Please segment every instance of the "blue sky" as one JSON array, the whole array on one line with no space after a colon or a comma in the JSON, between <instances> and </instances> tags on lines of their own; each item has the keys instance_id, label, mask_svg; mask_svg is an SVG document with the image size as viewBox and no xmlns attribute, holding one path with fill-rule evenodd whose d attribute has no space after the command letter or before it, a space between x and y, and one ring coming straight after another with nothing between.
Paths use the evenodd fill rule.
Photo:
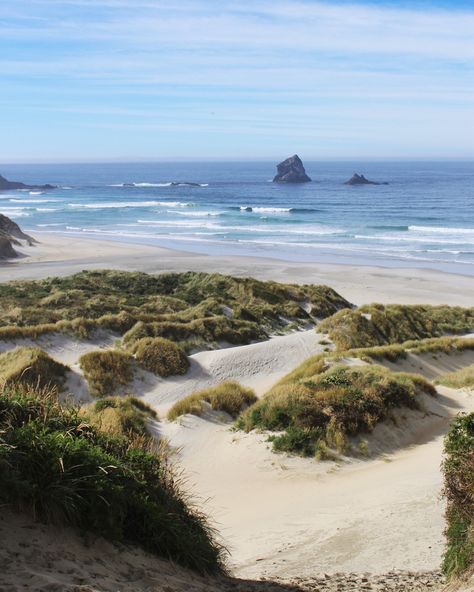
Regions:
<instances>
[{"instance_id":1,"label":"blue sky","mask_svg":"<svg viewBox=\"0 0 474 592\"><path fill-rule=\"evenodd\" d=\"M470 158L474 151L474 1L419 0L412 2L269 0L241 0L236 3L208 0L2 0L0 7L0 127L4 139L0 144L0 162L31 161L202 158L278 158L297 152L305 158Z\"/></svg>"}]
</instances>

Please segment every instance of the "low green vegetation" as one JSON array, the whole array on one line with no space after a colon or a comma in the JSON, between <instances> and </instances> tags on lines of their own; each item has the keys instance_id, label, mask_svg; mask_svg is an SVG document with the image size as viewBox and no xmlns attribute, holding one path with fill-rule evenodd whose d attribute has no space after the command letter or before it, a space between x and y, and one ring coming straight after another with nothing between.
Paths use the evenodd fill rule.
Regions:
<instances>
[{"instance_id":1,"label":"low green vegetation","mask_svg":"<svg viewBox=\"0 0 474 592\"><path fill-rule=\"evenodd\" d=\"M404 373L394 373L378 365L350 366L336 365L324 370L319 359L314 365L315 375L309 375L309 363L305 369L306 376L292 374L292 380L283 380L240 416L237 423L238 427L247 431L256 429L279 432L271 438L275 450L293 452L305 455L314 455L322 459L332 455L334 450L340 453L347 452L348 438L370 432L380 422L388 418L392 410L397 407L418 408L418 394L423 393L434 395L436 391L432 385L420 376Z\"/></svg>"},{"instance_id":2,"label":"low green vegetation","mask_svg":"<svg viewBox=\"0 0 474 592\"><path fill-rule=\"evenodd\" d=\"M318 331L328 333L330 338L336 345L338 350L346 350L356 348L377 346L401 343L411 340L417 340L448 335L455 335L474 331L474 308L468 308L444 306L414 305L392 305L372 304L363 306L355 310L349 309L341 310L323 321L318 327Z\"/></svg>"},{"instance_id":3,"label":"low green vegetation","mask_svg":"<svg viewBox=\"0 0 474 592\"><path fill-rule=\"evenodd\" d=\"M95 427L75 408L63 408L54 393L41 393L16 387L5 387L0 394L0 503L22 512L28 512L38 520L59 525L70 525L114 541L123 541L141 546L150 552L202 573L223 572L223 549L216 541L204 517L192 507L184 495L165 458L148 450L142 438L135 439L110 435Z\"/></svg>"},{"instance_id":4,"label":"low green vegetation","mask_svg":"<svg viewBox=\"0 0 474 592\"><path fill-rule=\"evenodd\" d=\"M100 399L96 401L83 410L90 423L99 429L113 435L137 437L149 437L149 432L147 426L150 419L156 419L157 415L154 410L139 399L135 397L128 396L126 397L108 397Z\"/></svg>"},{"instance_id":5,"label":"low green vegetation","mask_svg":"<svg viewBox=\"0 0 474 592\"><path fill-rule=\"evenodd\" d=\"M351 304L327 286L281 284L215 274L195 273L153 275L135 272L107 271L85 271L68 277L4 283L0 285L0 339L33 338L52 332L69 332L84 337L96 329L102 328L114 331L121 335L127 334L128 344L144 337L163 337L179 343L188 350L198 347L216 347L223 341L234 344L243 344L267 338L269 334L291 326L295 327L324 318Z\"/></svg>"},{"instance_id":6,"label":"low green vegetation","mask_svg":"<svg viewBox=\"0 0 474 592\"><path fill-rule=\"evenodd\" d=\"M252 390L244 387L234 381L226 381L216 386L196 392L181 400L175 403L168 413L168 419L173 422L180 416L187 414L191 414L199 416L204 412L205 407L204 403L209 404L213 410L225 412L235 418L250 405L256 402L257 398Z\"/></svg>"},{"instance_id":7,"label":"low green vegetation","mask_svg":"<svg viewBox=\"0 0 474 592\"><path fill-rule=\"evenodd\" d=\"M140 339L132 344L130 351L134 356L140 366L146 370L163 377L185 374L189 367L189 361L185 354L176 344L169 340L162 338L151 338L149 337Z\"/></svg>"},{"instance_id":8,"label":"low green vegetation","mask_svg":"<svg viewBox=\"0 0 474 592\"><path fill-rule=\"evenodd\" d=\"M106 350L104 351L94 351L84 355L79 359L80 367L90 387L91 394L98 397L103 397L115 394L119 388L127 385L132 381L134 374L134 358L128 353L112 350Z\"/></svg>"},{"instance_id":9,"label":"low green vegetation","mask_svg":"<svg viewBox=\"0 0 474 592\"><path fill-rule=\"evenodd\" d=\"M436 381L439 384L447 386L453 388L457 389L464 388L474 388L474 364L466 367L443 375Z\"/></svg>"},{"instance_id":10,"label":"low green vegetation","mask_svg":"<svg viewBox=\"0 0 474 592\"><path fill-rule=\"evenodd\" d=\"M447 526L445 533L447 537L447 546L444 557L443 570L448 577L459 576L474 565L474 414L459 416L453 420L445 440L445 456L443 464L445 483L444 491L447 502L447 508L446 512Z\"/></svg>"},{"instance_id":11,"label":"low green vegetation","mask_svg":"<svg viewBox=\"0 0 474 592\"><path fill-rule=\"evenodd\" d=\"M42 388L49 386L60 388L63 384L65 380L68 367L56 361L38 347L17 347L14 349L6 352L0 355L0 384L8 384L19 383L25 385L33 385Z\"/></svg>"}]
</instances>

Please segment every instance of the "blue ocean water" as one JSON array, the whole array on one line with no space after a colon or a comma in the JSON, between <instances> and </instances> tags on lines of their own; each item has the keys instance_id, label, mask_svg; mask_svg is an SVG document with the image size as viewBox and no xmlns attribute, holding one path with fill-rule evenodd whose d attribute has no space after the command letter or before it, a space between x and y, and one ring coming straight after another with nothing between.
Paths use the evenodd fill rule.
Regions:
<instances>
[{"instance_id":1,"label":"blue ocean water","mask_svg":"<svg viewBox=\"0 0 474 592\"><path fill-rule=\"evenodd\" d=\"M314 182L300 185L286 185L271 183L276 164L268 162L198 162L30 165L0 165L0 173L12 180L20 180L26 183L56 183L60 188L45 192L12 191L0 193L0 211L15 220L28 231L76 234L117 240L148 243L200 253L264 256L295 261L312 261L389 266L426 267L474 275L474 162L305 162L306 170ZM369 179L388 182L386 186L347 186L343 183L355 172L364 173Z\"/></svg>"}]
</instances>

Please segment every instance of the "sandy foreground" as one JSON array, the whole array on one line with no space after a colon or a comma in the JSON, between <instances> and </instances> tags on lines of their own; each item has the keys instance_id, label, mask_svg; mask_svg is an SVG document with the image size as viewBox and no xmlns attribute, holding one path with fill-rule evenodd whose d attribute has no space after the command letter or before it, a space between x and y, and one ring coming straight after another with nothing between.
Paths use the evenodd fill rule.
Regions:
<instances>
[{"instance_id":1,"label":"sandy foreground","mask_svg":"<svg viewBox=\"0 0 474 592\"><path fill-rule=\"evenodd\" d=\"M343 459L335 464L273 454L264 435L234 432L225 417L213 414L201 418L186 416L173 423L162 421L154 423L152 429L169 440L175 461L182 471L186 486L217 528L230 553L229 564L234 574L244 578L270 577L291 580L341 572L382 574L392 571L437 571L444 546L441 462L443 436L451 418L462 410L474 410L474 394L465 391L441 388L438 399L424 400L426 413L401 413L396 424L377 428L368 443L380 455L367 461ZM326 283L357 305L365 302L442 303L473 306L474 300L474 278L423 270L368 268L317 264L311 265L250 258L209 257L146 246L43 235L41 245L27 251L33 255L0 266L0 281L68 274L85 269L111 268L152 272L202 270L288 282ZM191 355L191 368L186 376L163 380L142 371L133 384L133 393L142 396L164 418L172 403L198 389L232 378L255 389L259 395L309 356L322 351L321 336L312 330L274 338L263 343ZM91 343L64 336L42 336L36 344L73 368L68 385L82 403L89 397L77 360L84 352L113 346L114 336L104 334ZM391 369L420 372L429 378L474 362L473 351L459 356L412 356ZM14 343L0 342L0 351L30 343L26 340Z\"/></svg>"},{"instance_id":2,"label":"sandy foreground","mask_svg":"<svg viewBox=\"0 0 474 592\"><path fill-rule=\"evenodd\" d=\"M0 261L0 281L43 278L49 276L63 276L86 269L100 269L107 268L145 271L151 273L170 271L196 271L217 272L238 276L250 276L260 279L285 282L327 284L356 305L372 302L395 303L440 303L470 306L474 303L474 278L424 269L368 267L315 263L299 263L270 259L245 257L209 256L167 249L154 246L132 244L65 235L34 232L40 242L37 246L18 249L26 256L6 263Z\"/></svg>"}]
</instances>

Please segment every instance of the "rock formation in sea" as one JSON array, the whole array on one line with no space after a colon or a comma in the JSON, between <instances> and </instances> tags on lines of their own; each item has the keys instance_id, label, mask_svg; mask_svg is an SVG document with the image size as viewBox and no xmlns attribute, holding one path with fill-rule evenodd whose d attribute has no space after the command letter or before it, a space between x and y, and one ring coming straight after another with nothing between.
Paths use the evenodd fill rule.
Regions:
<instances>
[{"instance_id":1,"label":"rock formation in sea","mask_svg":"<svg viewBox=\"0 0 474 592\"><path fill-rule=\"evenodd\" d=\"M54 189L56 186L48 184L42 185L28 185L21 182L9 181L4 177L0 174L0 191L7 190L29 189L34 190L45 190Z\"/></svg>"},{"instance_id":2,"label":"rock formation in sea","mask_svg":"<svg viewBox=\"0 0 474 592\"><path fill-rule=\"evenodd\" d=\"M347 181L343 184L350 185L388 185L388 183L386 182L378 182L369 180L362 174L353 173L355 174Z\"/></svg>"},{"instance_id":3,"label":"rock formation in sea","mask_svg":"<svg viewBox=\"0 0 474 592\"><path fill-rule=\"evenodd\" d=\"M298 155L293 155L277 165L277 175L274 177L273 182L284 183L301 183L310 182L311 178L307 175L302 162Z\"/></svg>"},{"instance_id":4,"label":"rock formation in sea","mask_svg":"<svg viewBox=\"0 0 474 592\"><path fill-rule=\"evenodd\" d=\"M38 242L32 237L22 231L20 227L16 223L6 216L0 214L0 259L17 257L17 253L14 248L14 246L21 246L25 242L29 247Z\"/></svg>"}]
</instances>

